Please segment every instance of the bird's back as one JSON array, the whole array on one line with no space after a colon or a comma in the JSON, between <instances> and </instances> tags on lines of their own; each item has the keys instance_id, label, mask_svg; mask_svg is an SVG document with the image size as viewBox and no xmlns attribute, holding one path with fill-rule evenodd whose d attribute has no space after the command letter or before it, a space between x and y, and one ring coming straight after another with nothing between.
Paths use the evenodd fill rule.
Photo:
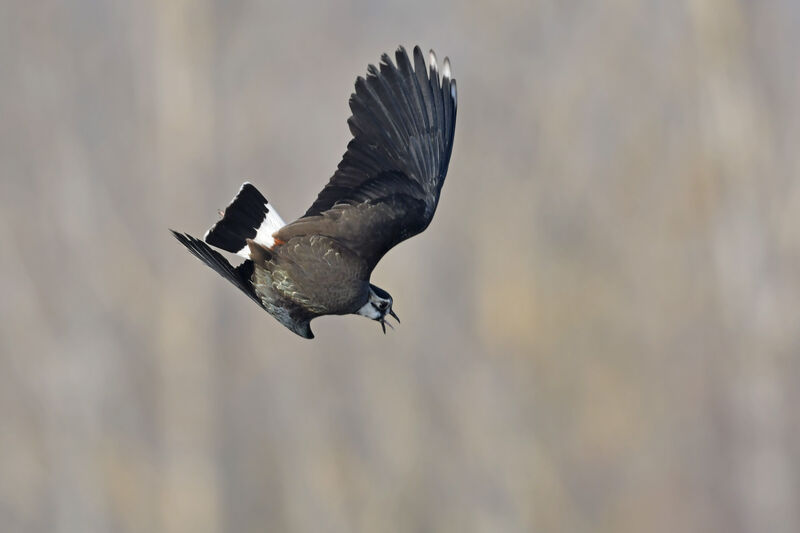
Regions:
<instances>
[{"instance_id":1,"label":"bird's back","mask_svg":"<svg viewBox=\"0 0 800 533\"><path fill-rule=\"evenodd\" d=\"M356 312L366 302L369 293L368 270L365 262L352 252L332 238L316 234L297 236L268 250L264 249L254 251L251 255L254 259L253 285L266 310L291 329L304 329L310 320L318 316L329 314L348 314Z\"/></svg>"}]
</instances>

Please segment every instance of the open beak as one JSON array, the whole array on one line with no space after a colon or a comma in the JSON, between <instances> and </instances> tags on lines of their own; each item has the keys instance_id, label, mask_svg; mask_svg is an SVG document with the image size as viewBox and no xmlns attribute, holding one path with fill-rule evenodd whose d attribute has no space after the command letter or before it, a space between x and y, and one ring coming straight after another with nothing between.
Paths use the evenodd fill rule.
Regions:
<instances>
[{"instance_id":1,"label":"open beak","mask_svg":"<svg viewBox=\"0 0 800 533\"><path fill-rule=\"evenodd\" d=\"M382 316L379 320L384 334L386 334L386 325L393 330L394 328L392 324L387 321L386 315ZM399 318L394 311L390 309L387 314L395 319L396 319L399 324L400 322Z\"/></svg>"}]
</instances>

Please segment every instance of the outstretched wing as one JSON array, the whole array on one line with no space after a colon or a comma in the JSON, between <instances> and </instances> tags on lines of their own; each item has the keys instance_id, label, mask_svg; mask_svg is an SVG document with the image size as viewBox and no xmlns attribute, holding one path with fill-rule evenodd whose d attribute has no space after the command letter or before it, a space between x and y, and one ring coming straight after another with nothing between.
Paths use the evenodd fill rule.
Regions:
<instances>
[{"instance_id":1,"label":"outstretched wing","mask_svg":"<svg viewBox=\"0 0 800 533\"><path fill-rule=\"evenodd\" d=\"M176 239L180 242L195 256L238 288L261 307L264 306L251 281L254 270L253 261L249 260L243 262L238 267L234 267L220 254L212 249L204 242L189 235L170 230Z\"/></svg>"},{"instance_id":2,"label":"outstretched wing","mask_svg":"<svg viewBox=\"0 0 800 533\"><path fill-rule=\"evenodd\" d=\"M350 102L352 114L348 122L353 137L336 172L303 217L282 228L275 236L283 242L300 235L319 234L334 238L365 260L371 269L386 252L400 242L424 230L434 215L451 156L455 126L457 102L456 81L451 76L449 59L445 58L440 77L435 55L430 51L428 68L419 47L414 47L413 62L401 46L395 54L396 64L384 53L379 69L370 64L366 78L358 77Z\"/></svg>"}]
</instances>

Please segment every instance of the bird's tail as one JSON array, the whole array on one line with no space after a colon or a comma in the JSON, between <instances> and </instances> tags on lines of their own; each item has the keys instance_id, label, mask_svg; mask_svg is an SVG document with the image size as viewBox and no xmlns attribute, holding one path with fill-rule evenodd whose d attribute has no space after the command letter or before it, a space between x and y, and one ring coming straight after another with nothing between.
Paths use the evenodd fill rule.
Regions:
<instances>
[{"instance_id":1,"label":"bird's tail","mask_svg":"<svg viewBox=\"0 0 800 533\"><path fill-rule=\"evenodd\" d=\"M224 212L222 219L209 229L204 236L205 243L250 259L250 249L246 240L250 239L269 249L274 243L273 234L286 224L265 197L249 182L245 182Z\"/></svg>"}]
</instances>

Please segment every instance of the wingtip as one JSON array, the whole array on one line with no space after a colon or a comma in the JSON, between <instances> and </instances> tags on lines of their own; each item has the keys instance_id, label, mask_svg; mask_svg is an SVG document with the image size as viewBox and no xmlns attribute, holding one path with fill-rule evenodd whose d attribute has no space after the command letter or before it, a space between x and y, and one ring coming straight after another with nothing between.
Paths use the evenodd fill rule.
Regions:
<instances>
[{"instance_id":1,"label":"wingtip","mask_svg":"<svg viewBox=\"0 0 800 533\"><path fill-rule=\"evenodd\" d=\"M451 77L451 67L449 59L449 57L445 57L444 60L443 65L442 74L445 79L450 79Z\"/></svg>"},{"instance_id":2,"label":"wingtip","mask_svg":"<svg viewBox=\"0 0 800 533\"><path fill-rule=\"evenodd\" d=\"M185 246L189 246L192 241L194 240L192 236L188 234L176 231L170 228L169 230L174 238Z\"/></svg>"},{"instance_id":3,"label":"wingtip","mask_svg":"<svg viewBox=\"0 0 800 533\"><path fill-rule=\"evenodd\" d=\"M435 53L432 49L430 50L429 51L429 59L430 69L434 72L438 73L438 67L437 58Z\"/></svg>"},{"instance_id":4,"label":"wingtip","mask_svg":"<svg viewBox=\"0 0 800 533\"><path fill-rule=\"evenodd\" d=\"M394 54L395 61L398 69L403 70L410 70L414 68L410 66L412 63L408 53L403 45L398 45L398 46Z\"/></svg>"}]
</instances>

